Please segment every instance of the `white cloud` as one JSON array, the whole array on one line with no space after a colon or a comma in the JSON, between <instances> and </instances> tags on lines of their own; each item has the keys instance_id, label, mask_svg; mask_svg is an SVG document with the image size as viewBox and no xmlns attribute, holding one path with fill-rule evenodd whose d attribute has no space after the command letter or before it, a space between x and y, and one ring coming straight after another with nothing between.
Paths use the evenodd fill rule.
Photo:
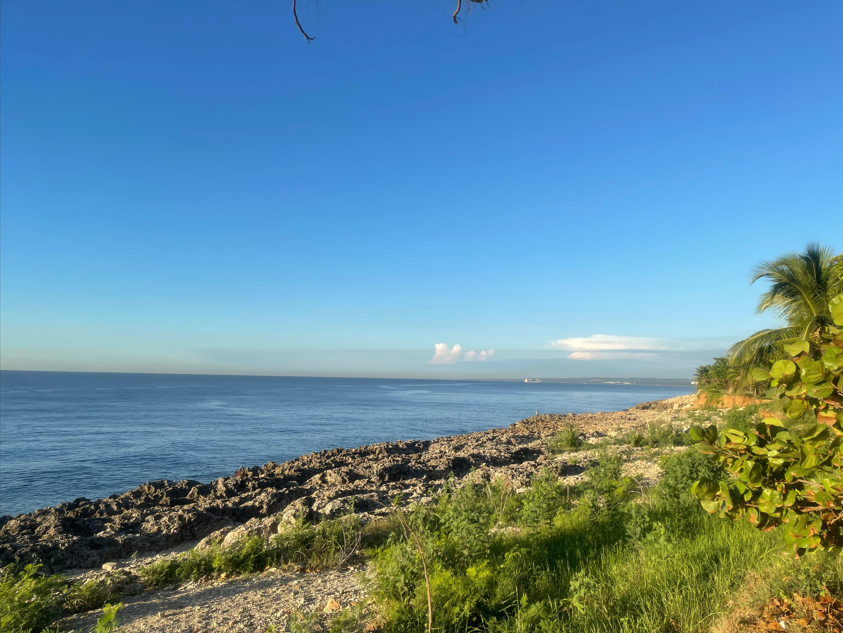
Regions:
<instances>
[{"instance_id":1,"label":"white cloud","mask_svg":"<svg viewBox=\"0 0 843 633\"><path fill-rule=\"evenodd\" d=\"M659 357L659 352L675 352L685 349L679 341L658 338L595 334L585 337L577 337L557 339L548 343L546 347L573 352L566 357L573 360L615 360L628 359L651 360Z\"/></svg>"},{"instance_id":2,"label":"white cloud","mask_svg":"<svg viewBox=\"0 0 843 633\"><path fill-rule=\"evenodd\" d=\"M461 345L457 344L450 348L444 343L437 343L435 346L435 353L429 362L431 364L454 364L459 361L468 362L474 361L483 362L492 357L495 351L494 349L482 350L478 353L473 349L463 354Z\"/></svg>"},{"instance_id":3,"label":"white cloud","mask_svg":"<svg viewBox=\"0 0 843 633\"><path fill-rule=\"evenodd\" d=\"M651 352L630 352L602 351L592 352L578 351L570 354L567 358L575 360L616 360L629 359L648 360L658 358L658 354Z\"/></svg>"},{"instance_id":4,"label":"white cloud","mask_svg":"<svg viewBox=\"0 0 843 633\"><path fill-rule=\"evenodd\" d=\"M591 352L627 350L644 351L665 351L681 349L676 343L665 339L642 337L635 337L611 335L596 334L586 337L563 338L552 341L547 345L552 348L576 352Z\"/></svg>"},{"instance_id":5,"label":"white cloud","mask_svg":"<svg viewBox=\"0 0 843 633\"><path fill-rule=\"evenodd\" d=\"M462 347L458 344L454 345L453 348L449 348L447 344L443 343L437 343L435 346L435 353L429 362L431 364L452 364L456 363L462 353Z\"/></svg>"}]
</instances>

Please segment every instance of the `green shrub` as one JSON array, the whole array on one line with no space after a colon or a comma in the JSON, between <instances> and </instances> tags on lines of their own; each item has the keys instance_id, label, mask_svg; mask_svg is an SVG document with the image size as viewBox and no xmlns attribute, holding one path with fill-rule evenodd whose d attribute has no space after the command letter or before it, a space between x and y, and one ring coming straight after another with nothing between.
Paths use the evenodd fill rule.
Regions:
<instances>
[{"instance_id":1,"label":"green shrub","mask_svg":"<svg viewBox=\"0 0 843 633\"><path fill-rule=\"evenodd\" d=\"M364 603L358 603L351 607L344 609L334 617L329 626L329 633L362 633L368 629L368 625L371 617Z\"/></svg>"},{"instance_id":2,"label":"green shrub","mask_svg":"<svg viewBox=\"0 0 843 633\"><path fill-rule=\"evenodd\" d=\"M340 518L311 525L305 522L301 517L289 528L268 540L258 537L247 537L225 550L216 544L205 550L191 550L175 558L164 559L140 568L139 573L145 585L153 589L225 573L230 575L260 572L271 566L280 566L289 564L306 565L313 570L336 566L345 562L355 555L361 542L362 528L356 515L349 514Z\"/></svg>"},{"instance_id":3,"label":"green shrub","mask_svg":"<svg viewBox=\"0 0 843 633\"><path fill-rule=\"evenodd\" d=\"M140 591L135 577L125 571L121 570L116 572L103 575L86 581L82 583L72 584L67 591L64 598L64 610L69 613L84 612L101 608L108 603L116 602L125 595L131 595Z\"/></svg>"},{"instance_id":4,"label":"green shrub","mask_svg":"<svg viewBox=\"0 0 843 633\"><path fill-rule=\"evenodd\" d=\"M520 496L519 502L518 524L536 527L552 522L557 513L566 509L570 509L570 487L559 482L558 478L551 470L544 470L535 478L527 492Z\"/></svg>"},{"instance_id":5,"label":"green shrub","mask_svg":"<svg viewBox=\"0 0 843 633\"><path fill-rule=\"evenodd\" d=\"M691 489L695 482L701 479L705 479L714 482L726 481L728 474L716 460L695 450L688 450L681 453L670 455L663 458L661 462L662 476L656 488L656 497L671 505L689 502L697 503L696 498L691 495Z\"/></svg>"},{"instance_id":6,"label":"green shrub","mask_svg":"<svg viewBox=\"0 0 843 633\"><path fill-rule=\"evenodd\" d=\"M300 612L294 612L291 616L288 622L288 628L291 633L316 633L322 630L319 619L318 613L314 612L307 614Z\"/></svg>"},{"instance_id":7,"label":"green shrub","mask_svg":"<svg viewBox=\"0 0 843 633\"><path fill-rule=\"evenodd\" d=\"M40 565L28 565L19 570L10 564L0 571L0 631L11 633L27 633L31 631L39 631L50 624L61 614L63 594L67 587L66 579L58 576L44 576L39 574Z\"/></svg>"},{"instance_id":8,"label":"green shrub","mask_svg":"<svg viewBox=\"0 0 843 633\"><path fill-rule=\"evenodd\" d=\"M595 462L589 465L586 470L588 482L585 488L590 496L591 500L595 502L594 508L611 512L627 500L632 483L630 479L622 475L623 459L618 453L610 453L603 451Z\"/></svg>"},{"instance_id":9,"label":"green shrub","mask_svg":"<svg viewBox=\"0 0 843 633\"><path fill-rule=\"evenodd\" d=\"M375 571L372 588L386 633L423 632L427 626L427 594L421 557L423 551L428 568L435 631L485 631L490 633L569 632L573 631L642 633L665 632L699 633L711 622L711 614L724 609L750 570L772 564L780 535L759 533L744 524L718 522L698 509L680 516L671 508L630 499L619 504L617 513L593 512L588 495L567 512L560 496L551 522L526 520L522 512L535 512L525 498L539 495L550 517L553 479L543 474L529 491L512 499L506 516L521 529L501 529L495 496L480 489L454 493L431 508L414 508L407 518L419 541L398 532L373 552ZM592 468L594 490L610 493L622 480L617 459L607 456ZM466 502L483 525L485 545L462 548Z\"/></svg>"},{"instance_id":10,"label":"green shrub","mask_svg":"<svg viewBox=\"0 0 843 633\"><path fill-rule=\"evenodd\" d=\"M686 433L670 424L664 424L650 423L645 431L633 430L618 436L609 444L618 445L627 445L638 448L665 448L679 446L687 446L690 442L690 437Z\"/></svg>"},{"instance_id":11,"label":"green shrub","mask_svg":"<svg viewBox=\"0 0 843 633\"><path fill-rule=\"evenodd\" d=\"M814 332L805 332L805 339L790 340L783 348L792 359L777 360L769 369L755 368L752 376L756 381L767 380L770 384L769 396L776 400L789 418L798 423L787 426L777 418L769 417L750 430L744 431L727 428L719 432L715 426L692 428L692 434L700 443L699 450L713 455L738 478L733 483L718 482L702 479L694 485L693 491L707 511L733 519L745 517L758 529L769 530L781 524L787 524L786 537L789 546L797 556L822 548L831 548L843 554L843 293L830 300L830 323L820 323ZM807 414L817 421L804 423Z\"/></svg>"},{"instance_id":12,"label":"green shrub","mask_svg":"<svg viewBox=\"0 0 843 633\"><path fill-rule=\"evenodd\" d=\"M103 608L103 616L96 621L95 633L111 633L119 626L119 622L117 618L117 613L119 609L123 607L122 602L114 605L110 604L105 604Z\"/></svg>"},{"instance_id":13,"label":"green shrub","mask_svg":"<svg viewBox=\"0 0 843 633\"><path fill-rule=\"evenodd\" d=\"M584 443L574 425L568 425L561 431L557 433L546 442L546 444L551 454L557 454L577 451L582 448Z\"/></svg>"},{"instance_id":14,"label":"green shrub","mask_svg":"<svg viewBox=\"0 0 843 633\"><path fill-rule=\"evenodd\" d=\"M738 409L738 408L731 409L727 411L723 418L723 429L730 429L746 433L751 431L760 420L760 416L758 415L759 405L753 405Z\"/></svg>"}]
</instances>

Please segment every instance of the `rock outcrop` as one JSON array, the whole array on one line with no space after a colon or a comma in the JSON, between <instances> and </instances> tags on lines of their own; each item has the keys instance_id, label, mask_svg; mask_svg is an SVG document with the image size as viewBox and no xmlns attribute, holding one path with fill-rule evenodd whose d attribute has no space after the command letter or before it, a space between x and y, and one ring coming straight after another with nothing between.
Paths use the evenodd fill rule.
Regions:
<instances>
[{"instance_id":1,"label":"rock outcrop","mask_svg":"<svg viewBox=\"0 0 843 633\"><path fill-rule=\"evenodd\" d=\"M49 572L100 567L104 563L142 553L158 552L189 542L197 542L209 536L234 540L250 529L270 530L299 513L329 518L354 508L355 512L378 516L398 492L408 501L423 501L449 477L461 479L471 473L480 480L502 477L517 487L524 487L540 468L553 468L560 475L582 473L582 466L545 458L542 440L572 424L588 438L614 434L619 428L643 427L664 412L634 409L623 412L572 415L541 415L523 420L506 428L430 440L416 440L377 444L351 449L334 449L306 455L287 462L239 469L233 475L205 484L195 481L152 481L128 492L93 501L84 498L24 515L0 517L0 564L38 562ZM250 521L275 517L272 521Z\"/></svg>"}]
</instances>

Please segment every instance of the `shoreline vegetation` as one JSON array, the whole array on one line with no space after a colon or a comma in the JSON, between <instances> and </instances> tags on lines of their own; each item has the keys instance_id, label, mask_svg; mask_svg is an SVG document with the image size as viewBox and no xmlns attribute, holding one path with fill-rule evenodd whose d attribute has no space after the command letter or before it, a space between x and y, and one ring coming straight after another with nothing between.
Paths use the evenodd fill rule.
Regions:
<instances>
[{"instance_id":1,"label":"shoreline vegetation","mask_svg":"<svg viewBox=\"0 0 843 633\"><path fill-rule=\"evenodd\" d=\"M90 630L155 631L428 631L428 596L433 631L760 631L783 620L792 631L839 631L843 577L841 558L823 553L798 561L783 553L781 529L765 534L742 522L724 521L706 514L687 492L697 478L725 476L711 460L689 447L692 424L745 430L758 420L766 404L717 409L710 397L700 409L695 396L683 396L610 413L533 416L504 428L428 441L397 442L314 453L285 463L240 470L215 482L151 482L133 491L100 501L78 501L4 520L0 530L0 552L5 566L0 584L0 631Z\"/></svg>"},{"instance_id":2,"label":"shoreline vegetation","mask_svg":"<svg viewBox=\"0 0 843 633\"><path fill-rule=\"evenodd\" d=\"M759 265L754 278L771 282L757 309L775 311L786 325L754 334L696 373L700 394L647 403L616 413L536 415L504 428L426 441L403 441L309 454L287 462L243 469L211 483L157 481L99 501L81 499L26 515L0 518L0 631L112 631L185 633L212 630L307 633L327 632L644 633L727 633L779 630L807 633L843 632L843 256L811 243L805 249Z\"/></svg>"}]
</instances>

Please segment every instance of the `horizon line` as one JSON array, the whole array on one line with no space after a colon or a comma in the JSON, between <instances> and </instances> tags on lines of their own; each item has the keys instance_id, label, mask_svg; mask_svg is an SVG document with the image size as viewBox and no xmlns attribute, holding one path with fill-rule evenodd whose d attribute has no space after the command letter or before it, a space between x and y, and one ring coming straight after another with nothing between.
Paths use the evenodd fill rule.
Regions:
<instances>
[{"instance_id":1,"label":"horizon line","mask_svg":"<svg viewBox=\"0 0 843 633\"><path fill-rule=\"evenodd\" d=\"M467 381L482 382L498 382L523 381L526 377L498 378L455 378L447 377L439 378L403 376L364 375L360 376L338 375L278 374L236 373L164 372L120 371L64 370L5 369L0 367L0 372L41 373L98 374L143 375L170 376L203 376L236 377L291 378L362 379L397 380L413 380L463 382ZM533 376L544 381L600 381L619 380L640 382L645 381L660 381L687 382L692 385L692 378L638 377L640 378L612 376L602 377L597 376L549 377Z\"/></svg>"}]
</instances>

